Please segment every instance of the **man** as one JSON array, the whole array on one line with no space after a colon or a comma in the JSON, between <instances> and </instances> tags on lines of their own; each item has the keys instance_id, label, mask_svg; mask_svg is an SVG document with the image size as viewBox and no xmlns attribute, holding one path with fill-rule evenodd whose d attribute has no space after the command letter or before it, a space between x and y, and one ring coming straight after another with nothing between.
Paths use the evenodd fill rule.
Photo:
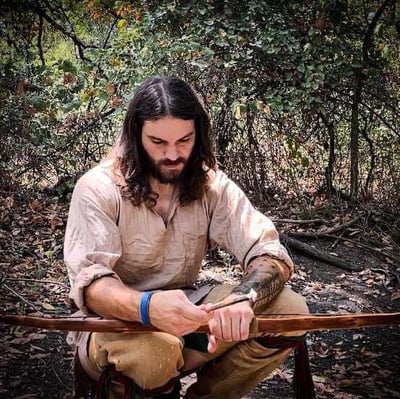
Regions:
<instances>
[{"instance_id":1,"label":"man","mask_svg":"<svg viewBox=\"0 0 400 399\"><path fill-rule=\"evenodd\" d=\"M136 321L155 326L160 332L132 334L100 333L81 333L69 336L70 343L75 346L78 360L90 377L101 381L107 371L113 370L110 397L123 397L122 379L131 381L135 391L150 397L179 398L179 376L192 370L198 370L198 379L186 392L186 398L241 398L284 361L291 351L289 347L271 348L266 337L250 337L250 333L257 332L254 313L308 313L304 298L284 286L293 271L293 263L279 240L278 233L270 220L254 209L245 195L225 174L217 169L211 143L209 118L192 89L179 78L155 77L143 82L129 105L120 136L108 159L88 172L78 181L72 198L65 240L65 259L71 283L71 295L82 313L92 312L108 318ZM243 269L243 280L238 286L221 285L210 289L193 290L206 249L217 244L224 248L238 259ZM249 291L252 287L257 293L256 302L247 301L210 312L210 304L222 300L229 300ZM205 348L202 344L205 337L191 333L207 323L210 331Z\"/></svg>"}]
</instances>

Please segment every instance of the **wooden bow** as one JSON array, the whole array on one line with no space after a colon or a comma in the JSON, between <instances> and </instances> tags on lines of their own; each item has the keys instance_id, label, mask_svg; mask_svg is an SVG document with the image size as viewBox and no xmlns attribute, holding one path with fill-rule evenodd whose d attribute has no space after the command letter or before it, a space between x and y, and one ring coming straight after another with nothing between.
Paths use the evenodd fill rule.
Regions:
<instances>
[{"instance_id":1,"label":"wooden bow","mask_svg":"<svg viewBox=\"0 0 400 399\"><path fill-rule=\"evenodd\" d=\"M258 331L261 333L287 333L299 331L309 331L353 329L376 326L400 325L400 312L394 313L366 313L344 314L322 314L300 315L256 315L256 319L258 323ZM0 322L5 324L31 327L50 330L71 331L109 332L126 333L157 331L156 327L151 327L145 326L138 322L112 319L103 319L99 317L76 317L56 318L34 317L15 315L0 315ZM209 327L206 325L201 327L196 331L201 332L209 332Z\"/></svg>"}]
</instances>

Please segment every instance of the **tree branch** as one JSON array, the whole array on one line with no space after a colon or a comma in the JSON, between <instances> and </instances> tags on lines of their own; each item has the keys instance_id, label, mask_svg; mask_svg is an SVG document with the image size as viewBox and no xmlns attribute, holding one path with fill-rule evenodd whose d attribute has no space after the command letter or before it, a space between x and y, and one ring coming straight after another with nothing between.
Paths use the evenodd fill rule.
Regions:
<instances>
[{"instance_id":1,"label":"tree branch","mask_svg":"<svg viewBox=\"0 0 400 399\"><path fill-rule=\"evenodd\" d=\"M333 234L337 232L345 229L358 222L363 216L362 214L347 222L330 228L329 228L318 231L296 232L290 232L289 235L294 237L315 238L323 237L327 235L328 234Z\"/></svg>"},{"instance_id":2,"label":"tree branch","mask_svg":"<svg viewBox=\"0 0 400 399\"><path fill-rule=\"evenodd\" d=\"M298 240L292 238L286 235L281 235L281 239L283 244L285 244L292 249L302 253L310 257L314 258L323 262L337 267L343 269L351 271L361 271L362 269L359 265L336 256L330 254L325 251L320 250L308 244L302 242Z\"/></svg>"},{"instance_id":3,"label":"tree branch","mask_svg":"<svg viewBox=\"0 0 400 399\"><path fill-rule=\"evenodd\" d=\"M63 26L56 21L46 13L44 9L33 4L28 4L28 8L34 12L40 17L47 21L50 25L62 33L62 34L71 39L78 50L79 55L82 60L92 63L92 60L88 58L84 55L84 49L89 48L96 48L96 46L86 44L76 36L76 34L70 32Z\"/></svg>"},{"instance_id":4,"label":"tree branch","mask_svg":"<svg viewBox=\"0 0 400 399\"><path fill-rule=\"evenodd\" d=\"M372 17L371 21L367 27L366 33L365 33L364 37L362 53L363 53L363 58L365 62L369 59L369 50L372 45L373 35L374 32L378 22L385 9L388 5L393 2L393 3L397 0L385 0L374 14L373 19Z\"/></svg>"}]
</instances>

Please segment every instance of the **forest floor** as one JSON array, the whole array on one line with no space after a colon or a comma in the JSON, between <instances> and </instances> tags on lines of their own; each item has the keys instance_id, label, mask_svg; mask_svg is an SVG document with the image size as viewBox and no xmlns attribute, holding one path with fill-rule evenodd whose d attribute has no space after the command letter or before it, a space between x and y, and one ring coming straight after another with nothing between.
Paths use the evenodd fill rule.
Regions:
<instances>
[{"instance_id":1,"label":"forest floor","mask_svg":"<svg viewBox=\"0 0 400 399\"><path fill-rule=\"evenodd\" d=\"M67 203L42 195L30 201L21 201L9 196L0 198L0 301L2 314L49 315L54 317L69 314L68 281L62 261L62 243L68 208ZM362 271L347 271L303 255L290 251L298 268L289 285L305 297L313 313L395 312L400 310L400 269L398 241L392 241L391 227L383 229L379 222L372 227L363 221L340 232L340 238L306 239L309 244L357 264ZM314 332L308 334L308 342L310 359L317 398L353 399L364 398L400 398L400 326ZM72 392L72 353L65 341L65 332L38 330L0 324L0 397L4 399L69 399ZM292 398L293 360L291 356L285 364L247 395L246 399L276 398L285 399ZM201 280L216 283L226 280L237 281L239 274L238 267L226 257L222 266L220 262L207 262L202 271ZM300 232L316 226L300 227L295 223L277 221L278 228L286 232L295 229ZM193 375L183 380L184 390L194 379ZM318 226L319 232L330 226ZM276 214L285 214L284 209Z\"/></svg>"}]
</instances>

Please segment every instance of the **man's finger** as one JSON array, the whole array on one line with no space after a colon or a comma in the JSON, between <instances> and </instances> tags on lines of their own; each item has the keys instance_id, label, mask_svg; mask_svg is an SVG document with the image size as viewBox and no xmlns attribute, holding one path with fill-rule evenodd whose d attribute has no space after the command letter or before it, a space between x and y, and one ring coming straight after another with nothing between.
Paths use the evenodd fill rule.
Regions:
<instances>
[{"instance_id":1,"label":"man's finger","mask_svg":"<svg viewBox=\"0 0 400 399\"><path fill-rule=\"evenodd\" d=\"M231 317L228 317L224 316L226 317L221 317L221 327L223 340L229 342L233 340L233 327L232 322L233 322Z\"/></svg>"},{"instance_id":2,"label":"man's finger","mask_svg":"<svg viewBox=\"0 0 400 399\"><path fill-rule=\"evenodd\" d=\"M232 340L235 341L240 341L242 338L242 326L244 323L242 319L243 318L234 318L231 323L232 325Z\"/></svg>"},{"instance_id":3,"label":"man's finger","mask_svg":"<svg viewBox=\"0 0 400 399\"><path fill-rule=\"evenodd\" d=\"M249 336L250 328L250 322L249 322L244 318L242 318L240 322L240 340L247 340Z\"/></svg>"}]
</instances>

